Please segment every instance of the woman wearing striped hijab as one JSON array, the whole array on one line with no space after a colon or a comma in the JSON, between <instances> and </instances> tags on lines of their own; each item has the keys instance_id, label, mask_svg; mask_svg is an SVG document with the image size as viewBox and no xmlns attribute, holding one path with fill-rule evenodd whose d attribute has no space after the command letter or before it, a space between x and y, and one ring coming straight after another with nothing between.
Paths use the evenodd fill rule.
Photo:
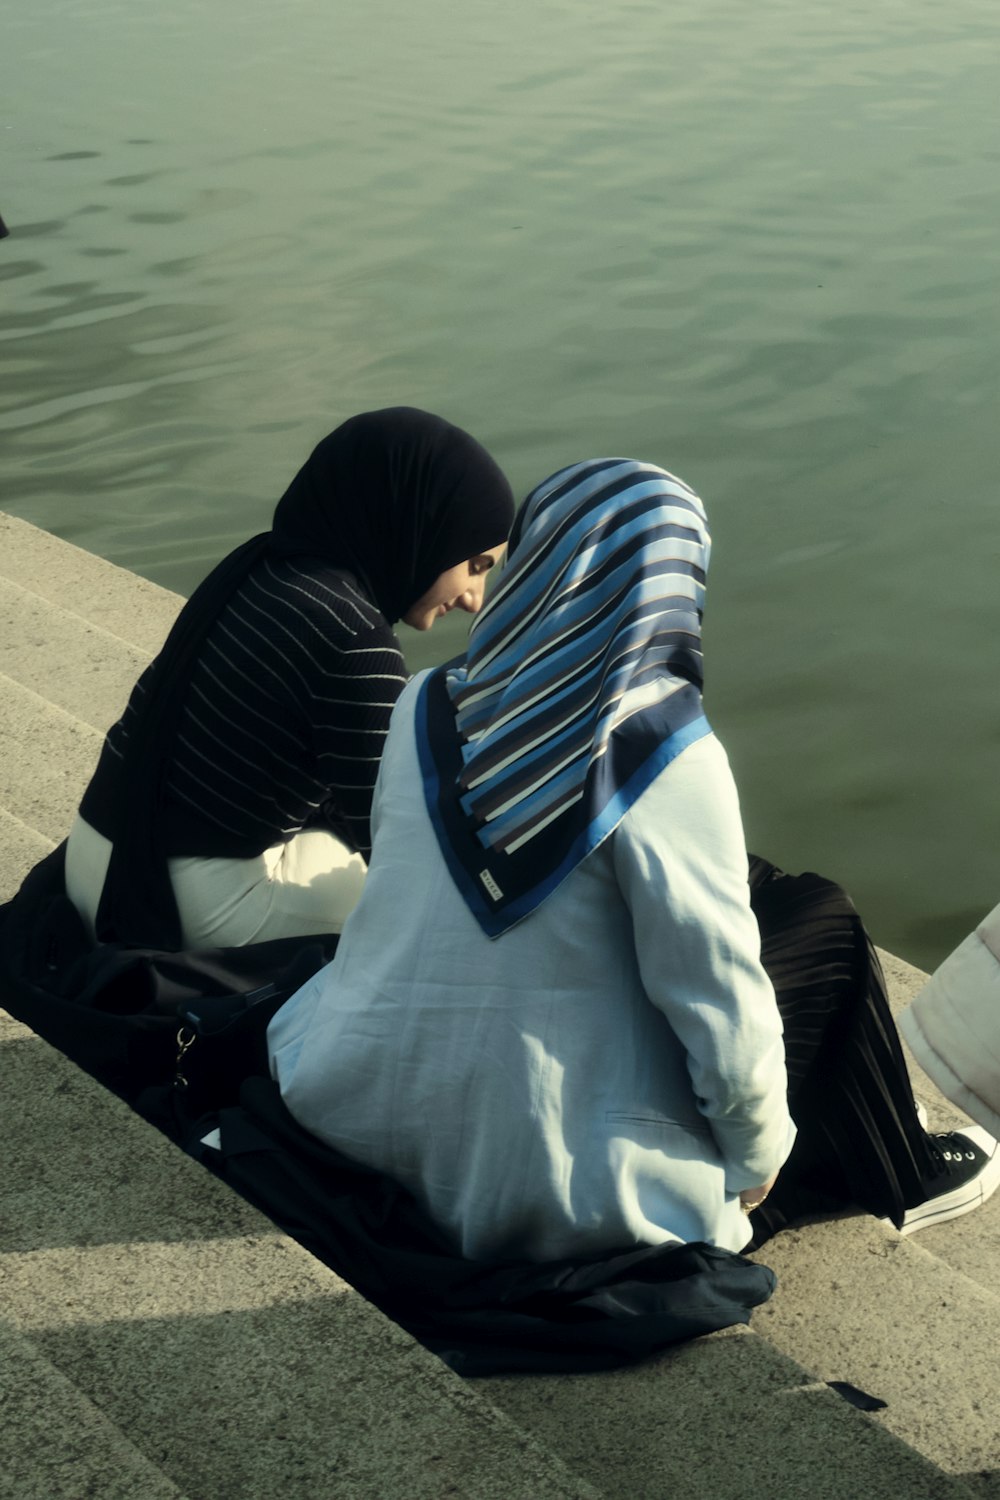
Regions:
<instances>
[{"instance_id":1,"label":"woman wearing striped hijab","mask_svg":"<svg viewBox=\"0 0 1000 1500\"><path fill-rule=\"evenodd\" d=\"M514 524L503 578L473 626L465 659L417 677L402 694L394 715L373 804L374 853L362 899L346 925L335 960L281 1008L268 1030L272 1071L291 1115L321 1141L405 1186L465 1258L487 1262L605 1256L629 1246L700 1242L735 1252L805 1212L855 1203L904 1225L910 1207L929 1198L936 1157L917 1119L872 949L846 896L816 876L794 880L747 858L734 779L702 706L701 623L710 541L701 500L683 481L648 463L602 458L559 471L530 494Z\"/></svg>"}]
</instances>

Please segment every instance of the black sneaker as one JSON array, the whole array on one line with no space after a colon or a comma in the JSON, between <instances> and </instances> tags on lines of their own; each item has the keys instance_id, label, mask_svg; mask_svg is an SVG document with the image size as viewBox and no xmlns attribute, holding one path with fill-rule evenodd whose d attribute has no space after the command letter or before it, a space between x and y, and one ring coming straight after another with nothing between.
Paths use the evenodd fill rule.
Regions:
<instances>
[{"instance_id":1,"label":"black sneaker","mask_svg":"<svg viewBox=\"0 0 1000 1500\"><path fill-rule=\"evenodd\" d=\"M959 1217L981 1206L1000 1185L1000 1151L997 1140L980 1126L970 1126L966 1130L935 1134L928 1136L933 1158L933 1166L925 1181L927 1196L922 1203L906 1211L900 1234L908 1235L923 1228Z\"/></svg>"}]
</instances>

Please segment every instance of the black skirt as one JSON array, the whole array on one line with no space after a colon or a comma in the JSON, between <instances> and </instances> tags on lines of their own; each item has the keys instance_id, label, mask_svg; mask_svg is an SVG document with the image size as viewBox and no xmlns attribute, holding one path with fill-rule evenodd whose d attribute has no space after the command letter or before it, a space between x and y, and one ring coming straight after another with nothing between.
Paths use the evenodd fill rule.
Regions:
<instances>
[{"instance_id":1,"label":"black skirt","mask_svg":"<svg viewBox=\"0 0 1000 1500\"><path fill-rule=\"evenodd\" d=\"M922 1202L931 1158L926 1135L920 1124L878 957L848 894L839 886L811 872L791 877L759 857L750 858L751 903L760 927L763 964L773 984L784 1026L789 1108L799 1132L793 1150L764 1206L753 1214L754 1244L759 1246L783 1227L813 1216L852 1209L891 1219L900 1228L906 1209Z\"/></svg>"}]
</instances>

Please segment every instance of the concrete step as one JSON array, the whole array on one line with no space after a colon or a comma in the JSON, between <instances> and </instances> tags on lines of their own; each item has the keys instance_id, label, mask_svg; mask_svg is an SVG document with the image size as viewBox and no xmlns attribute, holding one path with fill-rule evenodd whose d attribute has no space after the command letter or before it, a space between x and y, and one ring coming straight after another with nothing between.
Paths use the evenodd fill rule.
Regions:
<instances>
[{"instance_id":1,"label":"concrete step","mask_svg":"<svg viewBox=\"0 0 1000 1500\"><path fill-rule=\"evenodd\" d=\"M120 717L135 681L149 660L148 654L71 609L44 599L16 582L0 577L0 636L3 640L2 662L4 674L102 733Z\"/></svg>"},{"instance_id":2,"label":"concrete step","mask_svg":"<svg viewBox=\"0 0 1000 1500\"><path fill-rule=\"evenodd\" d=\"M760 1250L758 1258L775 1270L780 1284L773 1300L755 1313L754 1328L761 1338L826 1380L844 1380L887 1402L876 1421L949 1475L965 1480L981 1497L1000 1498L1000 1298L922 1247L923 1235L905 1239L869 1217L855 1217L785 1231Z\"/></svg>"},{"instance_id":3,"label":"concrete step","mask_svg":"<svg viewBox=\"0 0 1000 1500\"><path fill-rule=\"evenodd\" d=\"M27 873L54 847L54 841L38 833L0 806L0 904L13 897Z\"/></svg>"},{"instance_id":4,"label":"concrete step","mask_svg":"<svg viewBox=\"0 0 1000 1500\"><path fill-rule=\"evenodd\" d=\"M8 579L55 605L74 609L82 618L132 644L149 657L159 649L184 601L181 597L19 519L0 512L0 577Z\"/></svg>"},{"instance_id":5,"label":"concrete step","mask_svg":"<svg viewBox=\"0 0 1000 1500\"><path fill-rule=\"evenodd\" d=\"M183 1494L156 1466L148 1461L98 1409L25 1338L0 1319L0 1496L5 1500L129 1500L186 1500Z\"/></svg>"},{"instance_id":6,"label":"concrete step","mask_svg":"<svg viewBox=\"0 0 1000 1500\"><path fill-rule=\"evenodd\" d=\"M598 1500L598 1493L295 1243L22 1025L6 1019L0 1034L5 1113L0 1264L7 1317L53 1367L157 1470L192 1500L252 1500L259 1495L287 1500L437 1500L447 1494L475 1500ZM45 1464L19 1448L18 1463L42 1485ZM38 1423L44 1422L50 1396L40 1390Z\"/></svg>"},{"instance_id":7,"label":"concrete step","mask_svg":"<svg viewBox=\"0 0 1000 1500\"><path fill-rule=\"evenodd\" d=\"M969 1215L942 1225L927 1228L912 1238L912 1243L993 1295L1000 1293L1000 1190L986 1205Z\"/></svg>"},{"instance_id":8,"label":"concrete step","mask_svg":"<svg viewBox=\"0 0 1000 1500\"><path fill-rule=\"evenodd\" d=\"M682 1347L635 1369L594 1376L518 1377L462 1383L336 1277L74 1067L15 1022L7 1022L0 1047L5 1093L11 1104L0 1259L8 1316L57 1370L180 1489L203 1500L260 1494L393 1497L397 1495L671 1497L676 1500L743 1500L748 1471L776 1497L969 1500L972 1492L832 1393L792 1358L743 1328Z\"/></svg>"},{"instance_id":9,"label":"concrete step","mask_svg":"<svg viewBox=\"0 0 1000 1500\"><path fill-rule=\"evenodd\" d=\"M961 1479L947 1474L884 1428L878 1416L867 1416L750 1329L734 1328L679 1347L638 1367L593 1375L492 1377L475 1382L484 1394L578 1473L584 1474L610 1497L653 1500L744 1500L748 1493L799 1500L972 1500L976 1492Z\"/></svg>"},{"instance_id":10,"label":"concrete step","mask_svg":"<svg viewBox=\"0 0 1000 1500\"><path fill-rule=\"evenodd\" d=\"M98 758L104 734L67 711L53 705L44 697L0 671L0 807L44 839L59 842L66 836Z\"/></svg>"},{"instance_id":11,"label":"concrete step","mask_svg":"<svg viewBox=\"0 0 1000 1500\"><path fill-rule=\"evenodd\" d=\"M1000 1414L994 1393L1000 1385L1000 1298L997 1294L997 1268L1000 1263L1000 1192L983 1207L966 1216L906 1238L864 1215L784 1231L761 1250L758 1258L775 1270L780 1284L773 1300L754 1314L754 1332L823 1380L845 1380L889 1403L874 1420L951 1475L974 1487L977 1494L1000 1500ZM926 1106L931 1130L959 1128L969 1121L943 1097L904 1047L916 1097ZM927 979L924 973L887 952L880 952L893 1011L898 1014Z\"/></svg>"}]
</instances>

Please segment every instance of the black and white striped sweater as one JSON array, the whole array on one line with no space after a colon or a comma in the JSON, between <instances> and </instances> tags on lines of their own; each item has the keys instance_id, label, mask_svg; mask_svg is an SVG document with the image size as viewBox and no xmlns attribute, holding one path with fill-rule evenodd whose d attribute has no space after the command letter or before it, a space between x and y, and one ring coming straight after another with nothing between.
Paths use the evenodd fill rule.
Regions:
<instances>
[{"instance_id":1,"label":"black and white striped sweater","mask_svg":"<svg viewBox=\"0 0 1000 1500\"><path fill-rule=\"evenodd\" d=\"M395 633L349 575L311 560L266 557L251 570L207 635L185 698L168 778L163 844L167 854L252 857L310 825L327 826L369 858L371 800L392 709L407 677ZM113 841L118 817L127 814L117 801L124 745L161 666L158 657L137 682L122 718L109 730L95 775L81 803L82 817Z\"/></svg>"}]
</instances>

